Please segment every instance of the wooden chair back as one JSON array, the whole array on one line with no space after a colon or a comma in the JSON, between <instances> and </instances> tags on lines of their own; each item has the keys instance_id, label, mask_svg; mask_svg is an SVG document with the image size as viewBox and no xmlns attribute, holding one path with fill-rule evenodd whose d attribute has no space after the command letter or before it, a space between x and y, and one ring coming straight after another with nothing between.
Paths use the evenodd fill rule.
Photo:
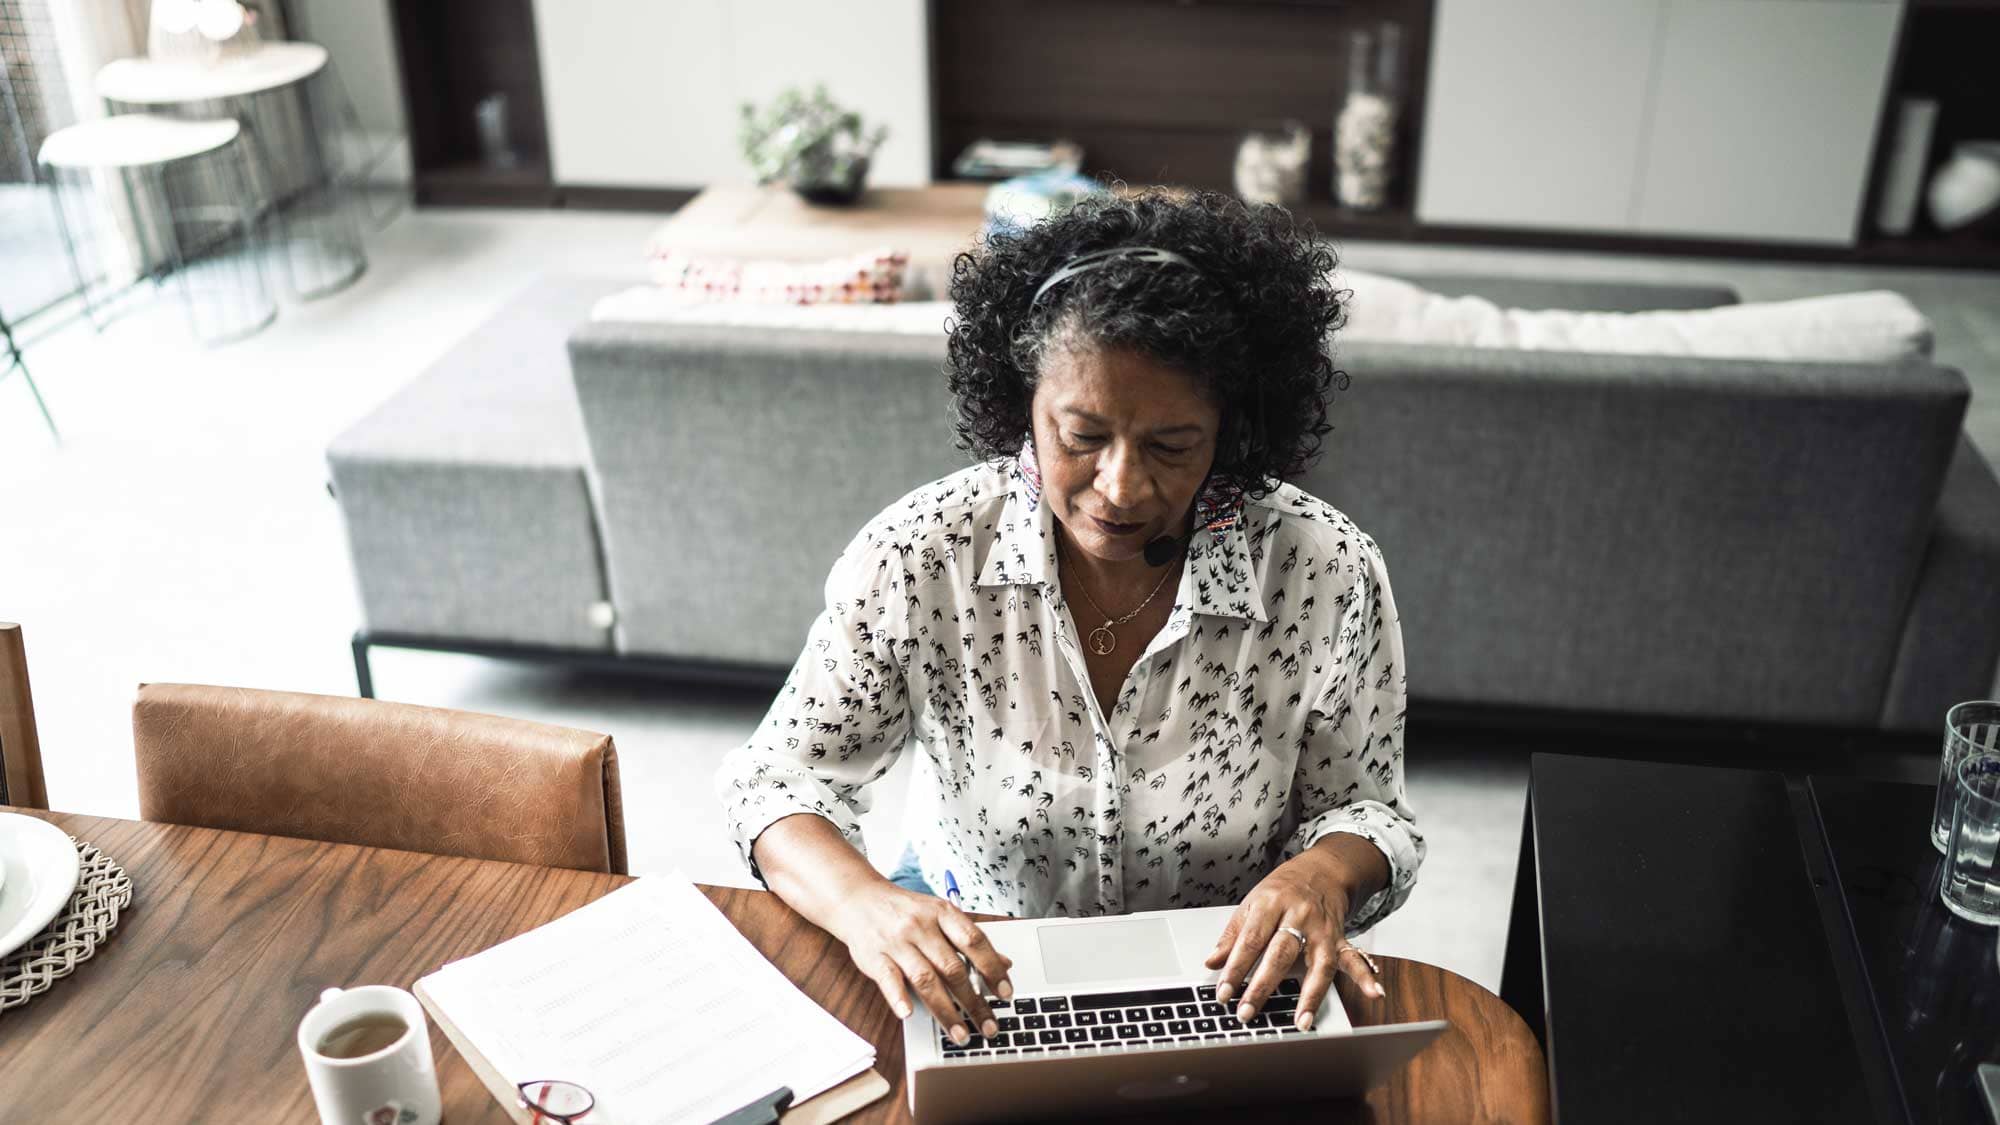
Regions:
<instances>
[{"instance_id":1,"label":"wooden chair back","mask_svg":"<svg viewBox=\"0 0 2000 1125\"><path fill-rule=\"evenodd\" d=\"M202 685L142 684L132 711L141 814L147 820L404 850L623 874L628 870L616 749L607 735L498 716L365 699Z\"/></svg>"},{"instance_id":2,"label":"wooden chair back","mask_svg":"<svg viewBox=\"0 0 2000 1125\"><path fill-rule=\"evenodd\" d=\"M47 810L48 802L21 629L19 624L0 622L0 804Z\"/></svg>"}]
</instances>

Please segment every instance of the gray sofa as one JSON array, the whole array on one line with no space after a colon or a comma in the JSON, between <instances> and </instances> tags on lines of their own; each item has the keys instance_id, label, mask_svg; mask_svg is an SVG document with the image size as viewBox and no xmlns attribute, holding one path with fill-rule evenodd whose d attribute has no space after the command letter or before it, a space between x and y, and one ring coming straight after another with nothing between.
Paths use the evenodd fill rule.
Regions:
<instances>
[{"instance_id":1,"label":"gray sofa","mask_svg":"<svg viewBox=\"0 0 2000 1125\"><path fill-rule=\"evenodd\" d=\"M1960 433L1969 392L1959 373L1939 366L1801 365L1353 344L1336 352L1354 382L1336 401L1327 457L1298 484L1344 509L1381 544L1395 585L1416 702L1897 731L1935 731L1948 704L1990 692L2000 658L2000 480ZM355 648L366 691L365 647L384 642L774 680L798 654L831 561L861 523L911 488L966 463L952 444L941 338L585 322L583 310L610 282L541 282L494 321L489 338L452 356L336 442L328 457L349 530L366 619ZM1444 293L1476 292L1508 306L1615 310L1703 307L1735 300L1729 290L1436 277L1412 279ZM566 337L569 364L550 362Z\"/></svg>"}]
</instances>

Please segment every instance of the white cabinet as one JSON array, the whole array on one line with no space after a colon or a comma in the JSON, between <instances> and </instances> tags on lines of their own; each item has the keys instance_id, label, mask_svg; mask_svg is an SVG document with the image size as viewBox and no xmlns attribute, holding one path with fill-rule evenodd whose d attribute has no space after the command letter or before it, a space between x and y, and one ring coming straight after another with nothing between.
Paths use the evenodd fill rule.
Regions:
<instances>
[{"instance_id":1,"label":"white cabinet","mask_svg":"<svg viewBox=\"0 0 2000 1125\"><path fill-rule=\"evenodd\" d=\"M738 106L745 100L764 102L787 84L808 88L823 80L832 98L860 113L867 125L887 124L890 136L871 165L869 183L882 186L928 184L931 163L926 10L922 0L862 0L838 5L799 0L535 0L534 13L554 177L560 184L697 188L716 181L744 181L752 175L737 146Z\"/></svg>"},{"instance_id":2,"label":"white cabinet","mask_svg":"<svg viewBox=\"0 0 2000 1125\"><path fill-rule=\"evenodd\" d=\"M1434 25L1417 201L1417 218L1430 223L1617 231L1629 227L1647 101L1650 64L1664 0L1440 0Z\"/></svg>"},{"instance_id":3,"label":"white cabinet","mask_svg":"<svg viewBox=\"0 0 2000 1125\"><path fill-rule=\"evenodd\" d=\"M1667 25L1660 49L1657 89L1632 227L1639 232L1758 240L1853 244L1866 183L1872 141L1886 87L1900 5L1864 0L1669 0Z\"/></svg>"},{"instance_id":4,"label":"white cabinet","mask_svg":"<svg viewBox=\"0 0 2000 1125\"><path fill-rule=\"evenodd\" d=\"M1853 243L1901 8L1895 0L1440 0L1434 31L1416 217L1430 223L1835 244Z\"/></svg>"}]
</instances>

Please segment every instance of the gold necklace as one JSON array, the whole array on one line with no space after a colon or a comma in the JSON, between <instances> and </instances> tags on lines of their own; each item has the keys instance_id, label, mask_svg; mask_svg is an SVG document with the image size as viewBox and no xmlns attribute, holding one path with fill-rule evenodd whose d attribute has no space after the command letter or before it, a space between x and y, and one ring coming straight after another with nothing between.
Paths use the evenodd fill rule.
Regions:
<instances>
[{"instance_id":1,"label":"gold necklace","mask_svg":"<svg viewBox=\"0 0 2000 1125\"><path fill-rule=\"evenodd\" d=\"M1157 595L1173 572L1171 566L1164 574L1154 589L1137 608L1124 616L1115 618L1095 603L1085 588L1080 571L1078 577L1078 589L1090 606L1107 621L1094 629L1088 635L1087 642L1094 653L1101 656L1111 654L1115 649L1117 639L1111 631L1112 627L1124 624L1138 615ZM1057 543L1059 553L1066 562L1067 554L1064 550L1061 537L1058 532Z\"/></svg>"}]
</instances>

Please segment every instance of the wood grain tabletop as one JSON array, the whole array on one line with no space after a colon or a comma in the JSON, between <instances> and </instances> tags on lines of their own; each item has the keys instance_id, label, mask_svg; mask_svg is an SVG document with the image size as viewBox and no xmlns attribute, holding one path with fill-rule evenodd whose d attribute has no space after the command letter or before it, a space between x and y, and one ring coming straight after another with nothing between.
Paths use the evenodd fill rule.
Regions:
<instances>
[{"instance_id":1,"label":"wood grain tabletop","mask_svg":"<svg viewBox=\"0 0 2000 1125\"><path fill-rule=\"evenodd\" d=\"M134 902L96 955L25 1007L0 1014L0 1085L8 1111L29 1110L36 1121L248 1122L312 1123L316 1118L295 1040L297 1023L326 987L374 984L409 986L426 973L560 916L630 881L625 877L96 817L11 809L48 820L120 863L135 883ZM1384 956L1385 1000L1369 1001L1342 989L1356 1025L1444 1018L1452 1028L1363 1102L1327 1102L1154 1119L1312 1122L1544 1122L1549 1115L1542 1051L1523 1022L1491 993L1443 969ZM877 1067L894 1092L851 1119L858 1122L908 1122L899 1023L837 944L766 891L702 887L726 916L804 992L878 1047ZM431 1036L449 1125L509 1120L434 1025Z\"/></svg>"}]
</instances>

